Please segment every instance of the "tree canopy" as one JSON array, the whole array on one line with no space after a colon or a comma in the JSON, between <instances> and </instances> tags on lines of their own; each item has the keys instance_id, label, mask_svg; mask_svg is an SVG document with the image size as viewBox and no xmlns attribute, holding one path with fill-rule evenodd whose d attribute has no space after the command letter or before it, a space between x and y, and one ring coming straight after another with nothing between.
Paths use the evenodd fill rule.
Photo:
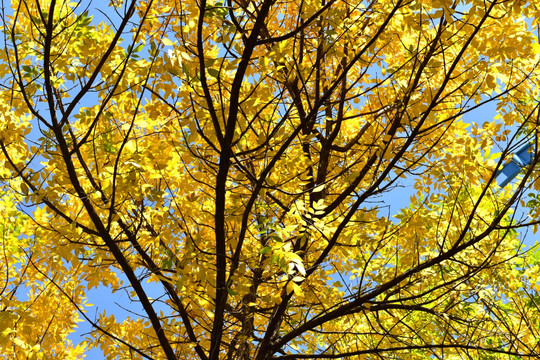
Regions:
<instances>
[{"instance_id":1,"label":"tree canopy","mask_svg":"<svg viewBox=\"0 0 540 360\"><path fill-rule=\"evenodd\" d=\"M522 243L537 230L540 207L539 152L539 1L512 0L292 0L113 0L106 2L50 0L16 0L2 10L0 62L0 176L1 182L0 351L10 359L82 359L89 349L100 348L107 359L278 359L531 359L540 357L539 278L540 253ZM104 288L128 293L131 301L121 305L134 313L125 319L115 319L115 304L96 313L87 299L88 290ZM501 189L496 176L516 150L531 142L531 161L517 180ZM93 327L83 340L70 336L82 321Z\"/></svg>"}]
</instances>

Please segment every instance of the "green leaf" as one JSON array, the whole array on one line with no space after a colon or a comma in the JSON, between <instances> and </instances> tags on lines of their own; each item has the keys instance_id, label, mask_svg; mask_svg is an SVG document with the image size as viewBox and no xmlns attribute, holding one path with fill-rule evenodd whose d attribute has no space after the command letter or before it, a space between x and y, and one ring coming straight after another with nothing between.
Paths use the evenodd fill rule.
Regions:
<instances>
[{"instance_id":1,"label":"green leaf","mask_svg":"<svg viewBox=\"0 0 540 360\"><path fill-rule=\"evenodd\" d=\"M260 254L264 255L269 253L271 251L271 247L264 247L259 251L259 255Z\"/></svg>"},{"instance_id":2,"label":"green leaf","mask_svg":"<svg viewBox=\"0 0 540 360\"><path fill-rule=\"evenodd\" d=\"M237 291L236 293L233 289L230 288L227 288L227 293L228 291L229 295L237 295Z\"/></svg>"},{"instance_id":3,"label":"green leaf","mask_svg":"<svg viewBox=\"0 0 540 360\"><path fill-rule=\"evenodd\" d=\"M213 77L216 78L220 77L219 76L219 70L211 68L209 69L207 69L208 74Z\"/></svg>"}]
</instances>

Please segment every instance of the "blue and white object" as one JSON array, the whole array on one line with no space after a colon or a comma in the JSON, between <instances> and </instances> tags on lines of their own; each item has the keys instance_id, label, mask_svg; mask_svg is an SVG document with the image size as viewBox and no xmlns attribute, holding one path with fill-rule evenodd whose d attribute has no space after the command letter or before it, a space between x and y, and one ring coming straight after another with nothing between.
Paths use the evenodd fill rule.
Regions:
<instances>
[{"instance_id":1,"label":"blue and white object","mask_svg":"<svg viewBox=\"0 0 540 360\"><path fill-rule=\"evenodd\" d=\"M533 143L528 143L521 148L515 153L514 153L510 162L503 166L503 168L497 172L497 177L502 174L505 179L500 182L500 186L503 187L513 180L521 171L525 167L531 164L534 156L531 150Z\"/></svg>"}]
</instances>

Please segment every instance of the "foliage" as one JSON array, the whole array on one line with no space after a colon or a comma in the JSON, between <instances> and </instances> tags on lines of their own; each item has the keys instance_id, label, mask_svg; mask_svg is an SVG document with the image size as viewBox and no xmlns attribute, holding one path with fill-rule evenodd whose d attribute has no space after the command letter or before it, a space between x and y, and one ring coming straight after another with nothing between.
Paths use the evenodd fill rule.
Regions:
<instances>
[{"instance_id":1,"label":"foliage","mask_svg":"<svg viewBox=\"0 0 540 360\"><path fill-rule=\"evenodd\" d=\"M0 52L0 126L1 174L5 186L1 270L0 350L10 358L81 358L87 350L98 346L108 359L337 359L450 359L539 358L539 252L525 252L518 229L536 230L539 207L536 198L540 152L535 144L533 161L516 183L500 190L495 181L497 171L511 158L511 153L536 136L539 118L538 79L540 46L536 37L540 5L537 1L396 1L296 0L111 1L109 5L57 0L18 0L3 12L3 46ZM114 305L95 315L86 300L89 289L106 287L129 292L135 316L117 321ZM82 319L94 327L83 342L74 345L68 336ZM498 108L495 119L477 119L478 111L492 104ZM408 205L392 210L407 194L412 191Z\"/></svg>"}]
</instances>

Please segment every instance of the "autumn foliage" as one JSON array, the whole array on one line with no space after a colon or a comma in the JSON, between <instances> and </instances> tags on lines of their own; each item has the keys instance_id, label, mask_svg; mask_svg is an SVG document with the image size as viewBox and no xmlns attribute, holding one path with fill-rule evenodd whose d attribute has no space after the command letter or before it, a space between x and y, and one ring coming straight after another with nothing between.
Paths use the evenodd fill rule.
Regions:
<instances>
[{"instance_id":1,"label":"autumn foliage","mask_svg":"<svg viewBox=\"0 0 540 360\"><path fill-rule=\"evenodd\" d=\"M539 278L540 253L532 246L540 210L538 161L540 47L537 37L540 1L462 0L320 0L158 0L94 2L19 0L2 10L2 46L0 50L0 171L2 194L0 201L0 352L8 359L82 359L87 351L98 347L107 359L499 359L536 359L540 357ZM121 305L134 313L126 319L115 319L116 304L98 311L86 299L89 289L125 290L133 301ZM497 185L497 173L512 157L512 152L532 141L532 162L513 183L503 188ZM93 329L82 337L72 335L82 321ZM495 118L483 109L497 109Z\"/></svg>"}]
</instances>

